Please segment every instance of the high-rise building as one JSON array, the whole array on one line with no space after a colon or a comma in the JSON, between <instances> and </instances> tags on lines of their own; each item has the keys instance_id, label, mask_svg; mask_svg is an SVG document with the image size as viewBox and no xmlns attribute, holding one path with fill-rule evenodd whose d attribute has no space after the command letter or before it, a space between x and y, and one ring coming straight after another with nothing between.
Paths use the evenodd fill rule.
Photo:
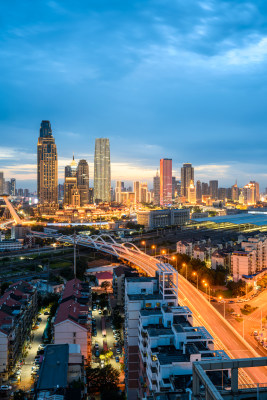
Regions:
<instances>
[{"instance_id":1,"label":"high-rise building","mask_svg":"<svg viewBox=\"0 0 267 400\"><path fill-rule=\"evenodd\" d=\"M121 203L121 197L122 187L122 183L121 181L117 181L116 183L115 194L115 200L117 203Z\"/></svg>"},{"instance_id":2,"label":"high-rise building","mask_svg":"<svg viewBox=\"0 0 267 400\"><path fill-rule=\"evenodd\" d=\"M211 180L210 182L209 180L210 194L212 200L217 200L218 198L218 180Z\"/></svg>"},{"instance_id":3,"label":"high-rise building","mask_svg":"<svg viewBox=\"0 0 267 400\"><path fill-rule=\"evenodd\" d=\"M232 201L237 202L238 202L239 198L239 189L237 185L237 182L236 184L232 186L231 191L231 197Z\"/></svg>"},{"instance_id":4,"label":"high-rise building","mask_svg":"<svg viewBox=\"0 0 267 400\"><path fill-rule=\"evenodd\" d=\"M148 201L148 190L147 183L141 183L140 192L140 202L143 203L147 203Z\"/></svg>"},{"instance_id":5,"label":"high-rise building","mask_svg":"<svg viewBox=\"0 0 267 400\"><path fill-rule=\"evenodd\" d=\"M69 206L75 207L79 207L80 205L80 194L77 185L77 179L74 175L74 177L67 177L65 178L64 189L64 205Z\"/></svg>"},{"instance_id":6,"label":"high-rise building","mask_svg":"<svg viewBox=\"0 0 267 400\"><path fill-rule=\"evenodd\" d=\"M77 184L80 195L80 205L82 206L86 206L84 205L89 204L89 166L86 160L80 160L78 164L77 171Z\"/></svg>"},{"instance_id":7,"label":"high-rise building","mask_svg":"<svg viewBox=\"0 0 267 400\"><path fill-rule=\"evenodd\" d=\"M139 204L140 202L140 182L138 181L134 181L136 182L133 182L134 191L135 195L135 204Z\"/></svg>"},{"instance_id":8,"label":"high-rise building","mask_svg":"<svg viewBox=\"0 0 267 400\"><path fill-rule=\"evenodd\" d=\"M154 198L153 203L156 205L160 205L160 177L157 170L156 176L153 179L153 186Z\"/></svg>"},{"instance_id":9,"label":"high-rise building","mask_svg":"<svg viewBox=\"0 0 267 400\"><path fill-rule=\"evenodd\" d=\"M5 184L4 173L2 172L0 172L0 194L4 194L5 188L4 182Z\"/></svg>"},{"instance_id":10,"label":"high-rise building","mask_svg":"<svg viewBox=\"0 0 267 400\"><path fill-rule=\"evenodd\" d=\"M255 195L255 201L256 203L259 202L260 198L259 183L254 181L250 181L250 184L254 185Z\"/></svg>"},{"instance_id":11,"label":"high-rise building","mask_svg":"<svg viewBox=\"0 0 267 400\"><path fill-rule=\"evenodd\" d=\"M206 196L209 195L209 187L208 183L204 182L202 182L202 195Z\"/></svg>"},{"instance_id":12,"label":"high-rise building","mask_svg":"<svg viewBox=\"0 0 267 400\"><path fill-rule=\"evenodd\" d=\"M164 206L172 203L172 159L161 159L160 162L160 205Z\"/></svg>"},{"instance_id":13,"label":"high-rise building","mask_svg":"<svg viewBox=\"0 0 267 400\"><path fill-rule=\"evenodd\" d=\"M64 186L63 184L59 184L58 187L58 200L61 201L64 199Z\"/></svg>"},{"instance_id":14,"label":"high-rise building","mask_svg":"<svg viewBox=\"0 0 267 400\"><path fill-rule=\"evenodd\" d=\"M11 183L11 195L14 196L16 195L16 180L15 178L11 178L10 185Z\"/></svg>"},{"instance_id":15,"label":"high-rise building","mask_svg":"<svg viewBox=\"0 0 267 400\"><path fill-rule=\"evenodd\" d=\"M58 167L57 150L54 137L53 138L50 121L41 121L40 134L38 139L37 152L37 192L39 203L39 209L41 213L54 213L58 208Z\"/></svg>"},{"instance_id":16,"label":"high-rise building","mask_svg":"<svg viewBox=\"0 0 267 400\"><path fill-rule=\"evenodd\" d=\"M196 201L201 202L202 200L202 186L200 181L198 180L196 183Z\"/></svg>"},{"instance_id":17,"label":"high-rise building","mask_svg":"<svg viewBox=\"0 0 267 400\"><path fill-rule=\"evenodd\" d=\"M193 168L191 163L184 163L182 168L181 169L181 196L188 198L188 189L192 180L194 183L194 168Z\"/></svg>"},{"instance_id":18,"label":"high-rise building","mask_svg":"<svg viewBox=\"0 0 267 400\"><path fill-rule=\"evenodd\" d=\"M188 200L190 204L196 204L196 189L193 181L192 179L189 187L188 190Z\"/></svg>"},{"instance_id":19,"label":"high-rise building","mask_svg":"<svg viewBox=\"0 0 267 400\"><path fill-rule=\"evenodd\" d=\"M174 200L177 195L176 192L176 178L174 175L172 178L172 197Z\"/></svg>"},{"instance_id":20,"label":"high-rise building","mask_svg":"<svg viewBox=\"0 0 267 400\"><path fill-rule=\"evenodd\" d=\"M249 205L255 205L259 199L259 185L258 183L254 181L250 181L248 184L243 187L244 204Z\"/></svg>"},{"instance_id":21,"label":"high-rise building","mask_svg":"<svg viewBox=\"0 0 267 400\"><path fill-rule=\"evenodd\" d=\"M218 191L218 200L223 200L223 202L226 198L227 200L227 188L219 188Z\"/></svg>"},{"instance_id":22,"label":"high-rise building","mask_svg":"<svg viewBox=\"0 0 267 400\"><path fill-rule=\"evenodd\" d=\"M111 198L111 184L110 161L110 146L109 139L105 138L97 138L95 141L94 171L94 198L96 202L110 202Z\"/></svg>"},{"instance_id":23,"label":"high-rise building","mask_svg":"<svg viewBox=\"0 0 267 400\"><path fill-rule=\"evenodd\" d=\"M6 180L5 179L4 186L4 193L10 195L11 193L11 182Z\"/></svg>"},{"instance_id":24,"label":"high-rise building","mask_svg":"<svg viewBox=\"0 0 267 400\"><path fill-rule=\"evenodd\" d=\"M29 189L25 188L27 189L24 189L24 197L29 197L30 194Z\"/></svg>"}]
</instances>

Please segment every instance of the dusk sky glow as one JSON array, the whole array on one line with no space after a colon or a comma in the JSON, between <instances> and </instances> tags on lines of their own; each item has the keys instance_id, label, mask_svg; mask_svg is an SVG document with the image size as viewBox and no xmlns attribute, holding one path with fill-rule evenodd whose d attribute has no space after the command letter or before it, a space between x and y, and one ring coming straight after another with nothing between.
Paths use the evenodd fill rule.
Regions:
<instances>
[{"instance_id":1,"label":"dusk sky glow","mask_svg":"<svg viewBox=\"0 0 267 400\"><path fill-rule=\"evenodd\" d=\"M63 167L71 161L73 151L76 159L86 158L90 165L90 183L93 177L93 158L95 137L106 137L110 139L112 180L130 181L136 179L151 182L161 158L173 158L173 175L179 177L182 163L191 162L195 168L195 178L205 182L218 177L220 186L231 186L237 178L240 186L253 179L259 182L262 190L267 186L267 166L266 162L267 128L266 100L267 96L267 3L263 1L183 0L126 0L28 1L28 0L1 1L0 62L0 127L1 131L0 154L0 168L7 178L15 177L21 187L36 188L36 148L41 120L50 119L59 155L59 178L63 182Z\"/></svg>"}]
</instances>

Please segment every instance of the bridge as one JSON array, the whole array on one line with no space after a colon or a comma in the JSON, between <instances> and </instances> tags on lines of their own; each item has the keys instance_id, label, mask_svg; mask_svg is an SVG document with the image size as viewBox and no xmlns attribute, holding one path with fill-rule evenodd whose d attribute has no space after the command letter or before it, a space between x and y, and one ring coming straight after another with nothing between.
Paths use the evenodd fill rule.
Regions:
<instances>
[{"instance_id":1,"label":"bridge","mask_svg":"<svg viewBox=\"0 0 267 400\"><path fill-rule=\"evenodd\" d=\"M7 207L10 212L10 213L16 224L21 224L22 222L22 221L16 212L14 208L10 202L9 199L9 195L7 194L1 194L0 197L2 197L4 200ZM10 220L5 223L7 224L11 223L10 222Z\"/></svg>"},{"instance_id":2,"label":"bridge","mask_svg":"<svg viewBox=\"0 0 267 400\"><path fill-rule=\"evenodd\" d=\"M91 236L82 235L70 235L48 234L37 232L32 232L33 235L41 237L52 237L60 242L73 244L74 246L79 245L95 249L122 259L131 263L149 276L154 277L158 271L172 275L175 280L173 283L179 295L179 304L190 308L193 313L195 326L204 326L214 338L215 348L225 350L229 357L234 359L239 358L252 358L260 356L229 323L207 300L192 284L181 275L176 273L176 271L170 264L161 262L161 261L141 251L138 247L131 243L118 243L109 235L104 234ZM266 365L255 369L251 368L247 368L245 373L242 369L239 374L239 384L250 384L255 385L266 381L267 371Z\"/></svg>"}]
</instances>

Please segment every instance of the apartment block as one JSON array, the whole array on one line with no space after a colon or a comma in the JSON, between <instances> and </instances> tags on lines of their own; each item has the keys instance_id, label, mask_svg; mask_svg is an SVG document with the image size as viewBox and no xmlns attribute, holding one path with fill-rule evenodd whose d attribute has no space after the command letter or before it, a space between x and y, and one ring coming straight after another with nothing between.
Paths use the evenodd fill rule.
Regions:
<instances>
[{"instance_id":1,"label":"apartment block","mask_svg":"<svg viewBox=\"0 0 267 400\"><path fill-rule=\"evenodd\" d=\"M138 273L136 272L131 268L124 265L122 265L113 269L113 279L112 283L114 300L116 305L119 306L124 306L125 300L125 281L126 277L138 276Z\"/></svg>"},{"instance_id":2,"label":"apartment block","mask_svg":"<svg viewBox=\"0 0 267 400\"><path fill-rule=\"evenodd\" d=\"M126 278L125 283L125 373L127 395L129 400L153 398L156 392L158 396L165 393L185 393L186 387L190 384L192 373L192 363L196 361L214 359L221 360L229 357L222 351L214 350L214 340L204 327L194 327L192 312L186 307L178 306L178 273L168 264L159 263L155 278L142 277Z\"/></svg>"},{"instance_id":3,"label":"apartment block","mask_svg":"<svg viewBox=\"0 0 267 400\"><path fill-rule=\"evenodd\" d=\"M75 344L55 344L46 346L43 361L41 367L39 376L35 390L35 400L48 400L52 399L61 400L76 399L78 400L84 398L84 389L86 382L84 367L84 359L81 353L80 345ZM74 381L75 385L71 386Z\"/></svg>"},{"instance_id":4,"label":"apartment block","mask_svg":"<svg viewBox=\"0 0 267 400\"><path fill-rule=\"evenodd\" d=\"M20 281L11 285L6 291L0 299L0 377L3 381L8 378L21 354L25 343L29 336L31 331L32 322L37 313L37 292L35 288L27 282Z\"/></svg>"},{"instance_id":5,"label":"apartment block","mask_svg":"<svg viewBox=\"0 0 267 400\"><path fill-rule=\"evenodd\" d=\"M54 344L76 344L80 345L81 351L86 363L90 363L91 359L91 294L89 285L87 282L83 282L77 279L72 280L67 282L65 287L59 307L56 314L54 325Z\"/></svg>"},{"instance_id":6,"label":"apartment block","mask_svg":"<svg viewBox=\"0 0 267 400\"><path fill-rule=\"evenodd\" d=\"M236 251L232 253L231 258L231 270L233 278L234 281L237 282L241 279L243 275L251 275L255 273L256 271L256 252L257 251L254 250L250 251Z\"/></svg>"},{"instance_id":7,"label":"apartment block","mask_svg":"<svg viewBox=\"0 0 267 400\"><path fill-rule=\"evenodd\" d=\"M243 250L248 251L255 250L256 254L256 272L258 272L265 268L267 268L267 238L266 236L262 236L260 237L256 237L248 238L247 241L242 241L241 246Z\"/></svg>"}]
</instances>

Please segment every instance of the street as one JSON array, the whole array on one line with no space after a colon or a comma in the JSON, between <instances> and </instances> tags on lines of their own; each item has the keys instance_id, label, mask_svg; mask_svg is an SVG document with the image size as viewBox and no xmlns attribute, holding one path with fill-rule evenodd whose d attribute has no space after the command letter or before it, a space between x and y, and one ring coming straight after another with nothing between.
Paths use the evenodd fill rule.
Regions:
<instances>
[{"instance_id":1,"label":"street","mask_svg":"<svg viewBox=\"0 0 267 400\"><path fill-rule=\"evenodd\" d=\"M38 317L42 318L42 321L40 322L39 329L31 331L34 335L34 338L32 343L31 344L31 349L28 349L28 354L26 358L25 359L25 364L22 365L21 370L21 378L20 382L17 386L17 389L21 389L26 391L32 388L33 386L33 381L31 373L34 360L38 350L38 346L42 343L42 337L44 330L46 326L48 316L43 314L42 314Z\"/></svg>"},{"instance_id":2,"label":"street","mask_svg":"<svg viewBox=\"0 0 267 400\"><path fill-rule=\"evenodd\" d=\"M111 358L109 362L112 366L113 367L117 369L121 372L121 364L116 362L115 358L116 356L116 347L114 347L115 339L113 335L113 332L110 326L111 325L110 318L111 317L104 317L106 322L106 336L107 337L103 338L102 333L101 322L101 318L103 314L99 314L98 310L95 311L92 311L92 317L96 319L97 336L95 337L92 336L92 367L96 367L99 366L100 361L99 357L95 357L95 344L97 343L99 346L99 350L100 354L103 349L103 342L104 340L107 344L107 348L113 352L114 356L115 357Z\"/></svg>"}]
</instances>

